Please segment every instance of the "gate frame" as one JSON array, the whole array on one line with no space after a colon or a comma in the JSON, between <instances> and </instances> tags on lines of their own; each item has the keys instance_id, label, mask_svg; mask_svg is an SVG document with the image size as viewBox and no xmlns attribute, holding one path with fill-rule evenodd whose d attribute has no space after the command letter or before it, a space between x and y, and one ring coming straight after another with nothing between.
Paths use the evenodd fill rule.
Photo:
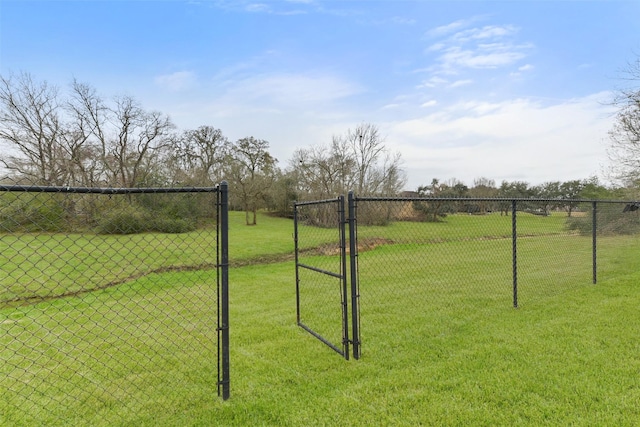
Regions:
<instances>
[{"instance_id":1,"label":"gate frame","mask_svg":"<svg viewBox=\"0 0 640 427\"><path fill-rule=\"evenodd\" d=\"M294 239L295 261L296 295L296 317L297 325L301 327L347 360L349 360L350 355L349 346L350 342L349 335L347 282L346 241L345 197L341 194L338 198L294 203ZM340 273L331 272L300 263L299 256L298 206L304 206L325 204L336 203L338 211L338 222L340 253ZM322 274L331 276L340 280L342 315L342 349L305 324L301 320L300 293L300 278L299 271L300 267Z\"/></svg>"}]
</instances>

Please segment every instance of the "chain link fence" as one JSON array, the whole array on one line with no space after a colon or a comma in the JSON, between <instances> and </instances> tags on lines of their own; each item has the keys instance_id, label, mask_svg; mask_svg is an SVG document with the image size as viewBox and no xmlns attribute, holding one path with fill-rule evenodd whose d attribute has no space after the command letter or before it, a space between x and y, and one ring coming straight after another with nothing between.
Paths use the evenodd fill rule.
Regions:
<instances>
[{"instance_id":1,"label":"chain link fence","mask_svg":"<svg viewBox=\"0 0 640 427\"><path fill-rule=\"evenodd\" d=\"M637 260L640 253L640 204L626 201L535 199L379 198L357 197L349 194L346 222L349 234L327 236L326 212L308 209L303 220L297 219L296 240L306 241L306 246L297 246L298 257L329 246L335 250L313 260L337 264L348 263L348 289L342 290L343 308L351 313L343 313L344 327L351 333L343 333L343 341L352 346L355 359L360 357L362 343L380 353L401 351L404 345L422 339L435 344L440 336L448 335L500 310L544 303L545 298L561 298L566 291L637 270ZM304 306L318 312L318 318L336 318L324 311L330 306L337 311L337 297L310 297ZM298 277L298 288L311 287L313 282L307 277ZM329 285L314 285L328 293ZM346 253L338 251L342 244L347 247Z\"/></svg>"},{"instance_id":2,"label":"chain link fence","mask_svg":"<svg viewBox=\"0 0 640 427\"><path fill-rule=\"evenodd\" d=\"M347 294L345 228L345 208L344 197L335 199L306 203L295 203L294 208L294 235L296 258L296 286L297 324L346 358L349 359L349 344L347 314Z\"/></svg>"},{"instance_id":3,"label":"chain link fence","mask_svg":"<svg viewBox=\"0 0 640 427\"><path fill-rule=\"evenodd\" d=\"M225 183L215 188L184 189L128 189L45 187L10 185L0 185L0 389L0 425L115 425L159 416L158 406L165 412L185 412L193 401L208 402L217 398L215 389L225 399L229 397L228 312L227 189Z\"/></svg>"},{"instance_id":4,"label":"chain link fence","mask_svg":"<svg viewBox=\"0 0 640 427\"><path fill-rule=\"evenodd\" d=\"M357 274L355 294L359 295L360 319L354 320L356 344L355 355L359 355L359 342L379 342L381 350L400 349L403 343L420 336L447 333L474 321L466 316L486 316L495 310L543 302L546 297L561 297L564 291L637 270L637 258L640 253L640 204L624 201L571 201L552 199L447 199L425 198L385 199L352 197L351 225L357 229L352 246L351 267Z\"/></svg>"}]
</instances>

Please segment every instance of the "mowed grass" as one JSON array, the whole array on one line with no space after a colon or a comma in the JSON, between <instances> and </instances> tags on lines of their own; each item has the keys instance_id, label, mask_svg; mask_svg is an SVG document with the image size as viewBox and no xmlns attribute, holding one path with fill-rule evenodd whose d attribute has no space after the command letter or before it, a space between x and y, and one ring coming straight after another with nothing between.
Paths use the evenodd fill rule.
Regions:
<instances>
[{"instance_id":1,"label":"mowed grass","mask_svg":"<svg viewBox=\"0 0 640 427\"><path fill-rule=\"evenodd\" d=\"M260 216L258 226L246 227L235 213L230 228L232 260L244 260L230 271L231 347L231 399L225 402L216 396L215 271L168 272L148 275L105 290L71 298L0 310L1 376L0 425L411 425L635 425L640 418L639 349L640 292L635 260L640 253L635 237L600 238L600 283L591 284L590 239L564 233L561 219L536 217L524 224L535 230L521 240L519 250L521 305L512 309L510 218L454 216L439 224L395 224L390 227L361 228L361 237L384 243L359 252L363 347L361 360L346 360L295 325L295 265L286 259L293 247L291 221ZM340 295L334 281L328 281L318 309L307 299L302 309L318 327L340 338ZM310 264L336 266L334 255L305 254ZM335 232L308 230L320 246L335 237ZM391 244L402 228L415 239ZM275 261L281 258L285 261L251 264L250 260ZM313 310L328 314L320 319Z\"/></svg>"}]
</instances>

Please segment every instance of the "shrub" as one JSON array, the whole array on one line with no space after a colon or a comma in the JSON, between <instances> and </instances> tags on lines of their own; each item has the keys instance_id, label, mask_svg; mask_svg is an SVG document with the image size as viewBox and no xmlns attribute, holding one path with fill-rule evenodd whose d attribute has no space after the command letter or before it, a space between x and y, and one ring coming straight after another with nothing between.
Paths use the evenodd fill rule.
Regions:
<instances>
[{"instance_id":1,"label":"shrub","mask_svg":"<svg viewBox=\"0 0 640 427\"><path fill-rule=\"evenodd\" d=\"M196 226L195 222L183 219L171 218L158 218L153 220L151 224L153 229L148 231L155 231L163 233L183 233L196 230Z\"/></svg>"},{"instance_id":2,"label":"shrub","mask_svg":"<svg viewBox=\"0 0 640 427\"><path fill-rule=\"evenodd\" d=\"M97 232L101 234L130 234L139 233L144 231L148 231L149 227L145 224L147 221L144 214L132 206L128 206L126 207L118 208L107 213L98 223Z\"/></svg>"},{"instance_id":3,"label":"shrub","mask_svg":"<svg viewBox=\"0 0 640 427\"><path fill-rule=\"evenodd\" d=\"M64 208L54 195L48 194L40 194L27 198L21 193L5 198L10 200L0 208L0 230L10 232L22 231L29 232L53 232L64 231L66 222Z\"/></svg>"},{"instance_id":4,"label":"shrub","mask_svg":"<svg viewBox=\"0 0 640 427\"><path fill-rule=\"evenodd\" d=\"M623 212L622 205L605 205L605 208L598 208L596 219L597 223L596 225L598 234L605 235L631 235L640 233L640 216L638 211L634 212ZM590 235L592 232L592 215L588 215L580 217L568 217L565 226L569 231L576 231L583 235Z\"/></svg>"},{"instance_id":5,"label":"shrub","mask_svg":"<svg viewBox=\"0 0 640 427\"><path fill-rule=\"evenodd\" d=\"M146 232L181 233L192 231L196 229L195 221L172 217L163 215L159 212L150 212L140 207L131 205L118 208L106 214L104 218L98 223L97 232L101 234L130 234Z\"/></svg>"}]
</instances>

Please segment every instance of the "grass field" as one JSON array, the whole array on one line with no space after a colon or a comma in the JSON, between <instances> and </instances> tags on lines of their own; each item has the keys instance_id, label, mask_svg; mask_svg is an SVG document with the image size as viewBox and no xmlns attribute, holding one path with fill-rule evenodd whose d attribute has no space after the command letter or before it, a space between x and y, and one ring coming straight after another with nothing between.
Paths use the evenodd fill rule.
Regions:
<instances>
[{"instance_id":1,"label":"grass field","mask_svg":"<svg viewBox=\"0 0 640 427\"><path fill-rule=\"evenodd\" d=\"M511 307L511 219L499 217L452 216L437 224L397 224L359 229L361 241L388 243L370 246L359 254L363 350L361 360L345 360L295 325L295 269L291 260L293 227L291 221L260 216L256 227L243 226L244 214L231 213L230 256L234 267L230 270L231 348L231 397L226 403L216 396L215 291L215 270L152 273L104 290L67 298L0 310L0 388L0 425L130 425L145 426L276 425L636 425L640 417L640 356L639 273L636 266L640 248L636 237L606 237L599 240L599 283L591 284L590 239L564 232L562 217L523 217L520 222L529 232L521 240L518 254L522 303L517 310ZM314 230L306 248L323 245L336 237L332 230ZM334 263L331 255L310 251L305 256L314 263ZM340 325L332 320L317 326L340 336ZM3 236L0 245L17 244L9 239L39 239L43 236ZM334 291L326 297L326 305L335 304ZM23 251L25 258L40 256ZM413 241L397 237L411 234Z\"/></svg>"}]
</instances>

